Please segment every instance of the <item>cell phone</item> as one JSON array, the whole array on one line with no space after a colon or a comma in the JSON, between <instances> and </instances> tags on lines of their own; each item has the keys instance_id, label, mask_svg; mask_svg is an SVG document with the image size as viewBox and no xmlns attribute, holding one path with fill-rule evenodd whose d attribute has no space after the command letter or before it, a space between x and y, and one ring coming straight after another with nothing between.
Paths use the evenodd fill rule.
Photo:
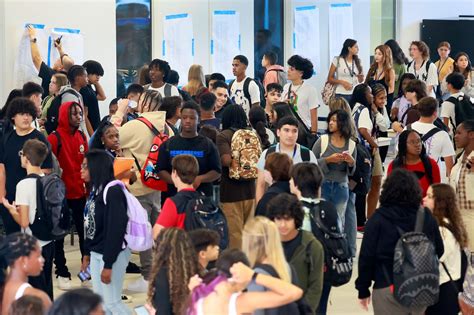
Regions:
<instances>
[{"instance_id":1,"label":"cell phone","mask_svg":"<svg viewBox=\"0 0 474 315\"><path fill-rule=\"evenodd\" d=\"M83 282L87 280L91 280L90 267L89 265L86 270L87 271L80 271L77 275L79 279Z\"/></svg>"},{"instance_id":2,"label":"cell phone","mask_svg":"<svg viewBox=\"0 0 474 315\"><path fill-rule=\"evenodd\" d=\"M134 310L137 315L149 315L148 311L145 307L144 305L142 305L135 307Z\"/></svg>"},{"instance_id":3,"label":"cell phone","mask_svg":"<svg viewBox=\"0 0 474 315\"><path fill-rule=\"evenodd\" d=\"M58 37L55 41L57 45L59 45L61 41L63 36L62 35Z\"/></svg>"},{"instance_id":4,"label":"cell phone","mask_svg":"<svg viewBox=\"0 0 474 315\"><path fill-rule=\"evenodd\" d=\"M344 154L349 154L349 150L347 150L345 151L341 152Z\"/></svg>"},{"instance_id":5,"label":"cell phone","mask_svg":"<svg viewBox=\"0 0 474 315\"><path fill-rule=\"evenodd\" d=\"M132 109L133 109L137 108L138 104L137 102L133 100L129 100L128 107Z\"/></svg>"}]
</instances>

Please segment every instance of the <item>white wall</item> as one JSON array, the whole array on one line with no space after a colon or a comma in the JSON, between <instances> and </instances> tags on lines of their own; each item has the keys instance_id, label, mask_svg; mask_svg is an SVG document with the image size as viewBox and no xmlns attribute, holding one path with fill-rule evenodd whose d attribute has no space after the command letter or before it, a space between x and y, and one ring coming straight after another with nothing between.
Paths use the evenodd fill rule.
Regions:
<instances>
[{"instance_id":1,"label":"white wall","mask_svg":"<svg viewBox=\"0 0 474 315\"><path fill-rule=\"evenodd\" d=\"M13 86L12 77L13 69L20 39L23 32L25 23L32 23L45 24L47 28L60 27L79 29L84 36L85 60L92 59L96 60L102 64L105 74L101 81L108 99L100 104L101 114L105 115L108 111L108 102L116 95L116 35L115 12L115 0L102 0L98 1L90 0L0 0L0 27L5 26L0 34L0 72L0 87L1 92L0 97L2 106L9 91L14 88L22 88Z\"/></svg>"},{"instance_id":2,"label":"white wall","mask_svg":"<svg viewBox=\"0 0 474 315\"><path fill-rule=\"evenodd\" d=\"M456 18L460 15L474 15L474 0L453 0L449 1L445 0L398 0L397 5L397 38L402 49L407 53L411 41L420 39L421 34L420 29L420 25L423 19L445 19Z\"/></svg>"}]
</instances>

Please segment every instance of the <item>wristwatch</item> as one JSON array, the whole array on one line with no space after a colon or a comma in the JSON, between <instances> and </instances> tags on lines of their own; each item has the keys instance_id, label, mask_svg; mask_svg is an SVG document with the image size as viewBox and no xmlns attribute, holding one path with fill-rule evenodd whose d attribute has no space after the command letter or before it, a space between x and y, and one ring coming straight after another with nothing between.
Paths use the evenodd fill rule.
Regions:
<instances>
[{"instance_id":1,"label":"wristwatch","mask_svg":"<svg viewBox=\"0 0 474 315\"><path fill-rule=\"evenodd\" d=\"M37 38L32 38L34 39L30 39L31 44L32 43L36 43L37 42Z\"/></svg>"}]
</instances>

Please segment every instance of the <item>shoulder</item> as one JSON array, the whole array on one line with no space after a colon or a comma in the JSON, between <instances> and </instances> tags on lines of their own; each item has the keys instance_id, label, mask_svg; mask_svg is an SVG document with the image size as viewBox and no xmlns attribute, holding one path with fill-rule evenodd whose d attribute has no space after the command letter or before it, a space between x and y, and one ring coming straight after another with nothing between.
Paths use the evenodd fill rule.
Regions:
<instances>
[{"instance_id":1,"label":"shoulder","mask_svg":"<svg viewBox=\"0 0 474 315\"><path fill-rule=\"evenodd\" d=\"M106 197L107 201L115 201L120 200L117 198L125 198L125 194L122 189L117 183L116 185L110 186L107 192L107 196Z\"/></svg>"}]
</instances>

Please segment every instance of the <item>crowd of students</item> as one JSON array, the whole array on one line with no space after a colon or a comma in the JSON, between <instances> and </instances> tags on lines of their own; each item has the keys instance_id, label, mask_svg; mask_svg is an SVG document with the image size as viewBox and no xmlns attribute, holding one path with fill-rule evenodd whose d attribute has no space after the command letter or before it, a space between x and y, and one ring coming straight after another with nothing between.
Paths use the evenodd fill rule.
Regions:
<instances>
[{"instance_id":1,"label":"crowd of students","mask_svg":"<svg viewBox=\"0 0 474 315\"><path fill-rule=\"evenodd\" d=\"M474 99L471 64L465 52L451 59L449 42L439 43L439 61L432 63L427 45L419 40L410 44L410 63L394 39L374 49L374 60L365 75L356 40L348 39L332 62L322 95L309 81L314 72L312 61L298 55L290 56L284 69L273 52L264 53L261 66L266 69L263 83L246 75L249 60L243 55L234 56L231 65L235 79L228 81L220 72L205 76L201 65L190 66L187 85L178 87L179 75L165 60L155 59L141 69L140 81L127 87L126 94L111 100L108 115L100 119L98 102L107 98L99 81L105 72L99 62L91 60L77 66L56 42L60 57L51 69L41 60L33 28L29 28L32 58L43 84L28 82L21 89L12 91L1 111L0 178L0 212L6 236L0 240L0 302L2 314L62 314L131 314L122 292L125 273L137 267L130 263L130 207L137 205L148 214L154 246L139 252L141 276L127 287L130 291L147 292L146 310L151 314L245 314L326 314L331 288L349 283L357 253L357 230L363 232L355 284L361 306L366 310L372 299L375 314L471 314L474 307L474 273L472 264L474 247ZM409 305L394 292L400 236L415 230L425 236L436 258L436 300L417 304L419 296L414 294ZM71 290L71 276L64 253L64 233L72 219L80 241L81 271L89 277L94 293L84 289L68 291L55 300L53 293L53 265L60 290ZM219 226L197 229L191 227L192 216L205 205L214 209L207 214L220 218ZM388 146L381 146L377 138L386 137L393 128L396 156L390 163L387 159ZM327 131L318 130L318 109L328 105ZM133 161L133 167L118 175L113 164L123 158ZM53 211L50 190L64 195ZM414 290L425 291L428 284L422 282ZM114 180L125 180L126 187Z\"/></svg>"}]
</instances>

